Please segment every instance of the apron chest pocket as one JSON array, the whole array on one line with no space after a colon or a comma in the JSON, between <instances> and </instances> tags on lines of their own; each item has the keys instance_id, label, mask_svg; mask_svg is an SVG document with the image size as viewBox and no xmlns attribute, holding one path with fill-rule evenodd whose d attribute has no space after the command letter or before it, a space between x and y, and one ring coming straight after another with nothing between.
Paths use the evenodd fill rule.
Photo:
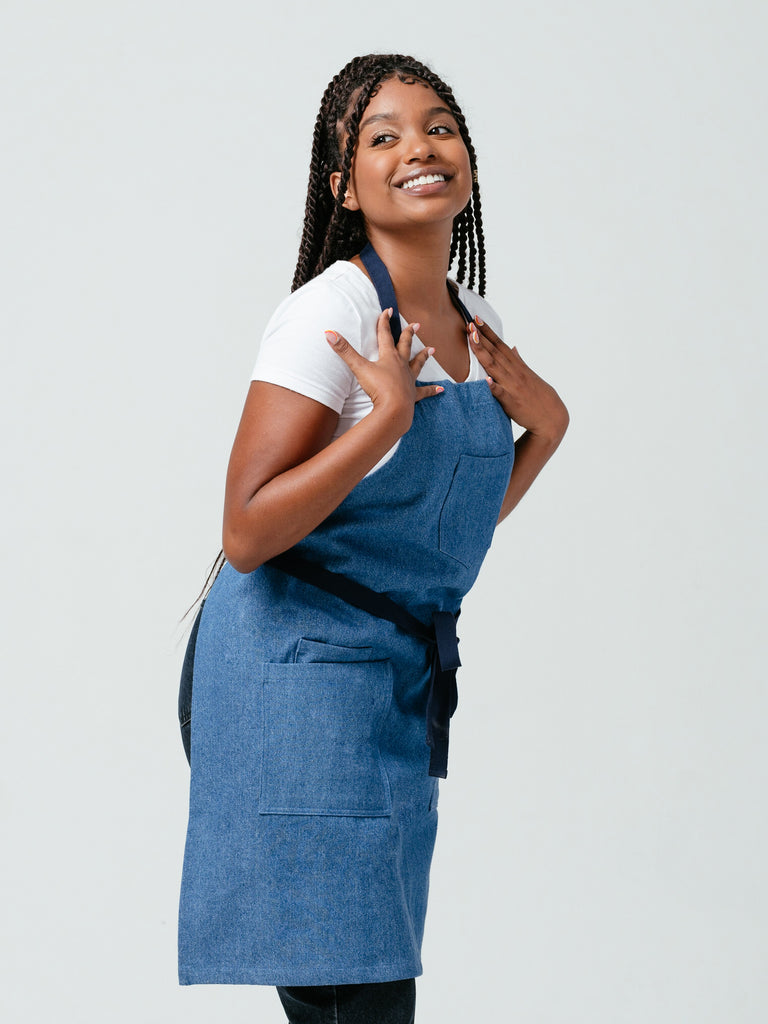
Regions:
<instances>
[{"instance_id":1,"label":"apron chest pocket","mask_svg":"<svg viewBox=\"0 0 768 1024\"><path fill-rule=\"evenodd\" d=\"M389 783L379 749L379 737L392 697L392 669L389 661L341 661L277 663L263 665L262 701L264 728L262 752L260 810L261 814L297 814L382 817L392 813Z\"/></svg>"},{"instance_id":2,"label":"apron chest pocket","mask_svg":"<svg viewBox=\"0 0 768 1024\"><path fill-rule=\"evenodd\" d=\"M496 523L494 518L487 514L486 509L500 508L507 487L511 465L509 455L489 456L477 456L462 454L457 462L451 483L440 513L438 546L440 551L452 557L472 570L478 569L491 543Z\"/></svg>"}]
</instances>

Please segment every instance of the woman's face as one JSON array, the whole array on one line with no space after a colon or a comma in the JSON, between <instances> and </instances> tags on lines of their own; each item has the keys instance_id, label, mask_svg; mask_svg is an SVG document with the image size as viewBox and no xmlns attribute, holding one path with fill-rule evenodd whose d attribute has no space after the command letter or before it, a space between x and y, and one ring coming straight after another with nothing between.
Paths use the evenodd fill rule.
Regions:
<instances>
[{"instance_id":1,"label":"woman's face","mask_svg":"<svg viewBox=\"0 0 768 1024\"><path fill-rule=\"evenodd\" d=\"M464 209L471 196L472 174L468 152L450 110L432 88L417 80L405 83L394 77L383 82L363 113L345 203L348 209L361 210L367 227L383 230L395 230L421 223L445 222L452 227L454 217ZM340 177L338 170L331 175L331 185L335 195Z\"/></svg>"}]
</instances>

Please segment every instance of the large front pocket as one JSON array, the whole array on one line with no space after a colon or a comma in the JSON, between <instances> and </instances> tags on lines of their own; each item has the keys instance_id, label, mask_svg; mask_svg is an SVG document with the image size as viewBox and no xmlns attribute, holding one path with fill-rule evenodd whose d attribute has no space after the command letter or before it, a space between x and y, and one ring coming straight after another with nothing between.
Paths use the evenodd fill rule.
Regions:
<instances>
[{"instance_id":1,"label":"large front pocket","mask_svg":"<svg viewBox=\"0 0 768 1024\"><path fill-rule=\"evenodd\" d=\"M438 544L440 551L454 558L472 570L478 568L490 545L501 505L509 480L509 455L489 456L477 456L462 454L457 462L449 489L440 512Z\"/></svg>"},{"instance_id":2,"label":"large front pocket","mask_svg":"<svg viewBox=\"0 0 768 1024\"><path fill-rule=\"evenodd\" d=\"M392 671L389 661L338 662L265 664L262 685L264 725L260 806L260 813L360 816L388 816L392 810L389 784L379 749L379 736L391 701Z\"/></svg>"}]
</instances>

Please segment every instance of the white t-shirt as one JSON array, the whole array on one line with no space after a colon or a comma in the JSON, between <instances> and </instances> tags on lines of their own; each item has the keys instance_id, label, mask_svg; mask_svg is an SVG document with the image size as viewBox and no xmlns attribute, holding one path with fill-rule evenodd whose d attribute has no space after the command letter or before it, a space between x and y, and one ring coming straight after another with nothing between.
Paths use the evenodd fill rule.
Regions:
<instances>
[{"instance_id":1,"label":"white t-shirt","mask_svg":"<svg viewBox=\"0 0 768 1024\"><path fill-rule=\"evenodd\" d=\"M338 260L319 275L287 297L279 306L267 325L251 379L279 385L320 402L340 415L334 439L349 429L371 411L372 403L346 364L329 345L325 337L325 330L333 330L340 334L366 359L378 359L377 320L381 310L374 284L354 263ZM472 315L478 315L502 338L501 321L491 306L480 296L459 283L458 296ZM453 380L433 357L429 357L417 378L423 382ZM486 375L467 340L470 363L467 381L482 380ZM425 347L415 335L411 351L414 356ZM380 466L396 452L396 444L375 468ZM403 328L407 322L401 317Z\"/></svg>"}]
</instances>

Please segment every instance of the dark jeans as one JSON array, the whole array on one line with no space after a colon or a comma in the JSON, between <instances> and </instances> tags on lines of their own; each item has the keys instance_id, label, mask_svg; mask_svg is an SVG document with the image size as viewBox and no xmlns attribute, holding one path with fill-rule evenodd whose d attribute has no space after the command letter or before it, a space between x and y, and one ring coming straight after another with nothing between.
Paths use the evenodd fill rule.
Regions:
<instances>
[{"instance_id":1,"label":"dark jeans","mask_svg":"<svg viewBox=\"0 0 768 1024\"><path fill-rule=\"evenodd\" d=\"M413 1024L415 1009L415 979L383 983L329 986L278 987L277 991L290 1024Z\"/></svg>"}]
</instances>

